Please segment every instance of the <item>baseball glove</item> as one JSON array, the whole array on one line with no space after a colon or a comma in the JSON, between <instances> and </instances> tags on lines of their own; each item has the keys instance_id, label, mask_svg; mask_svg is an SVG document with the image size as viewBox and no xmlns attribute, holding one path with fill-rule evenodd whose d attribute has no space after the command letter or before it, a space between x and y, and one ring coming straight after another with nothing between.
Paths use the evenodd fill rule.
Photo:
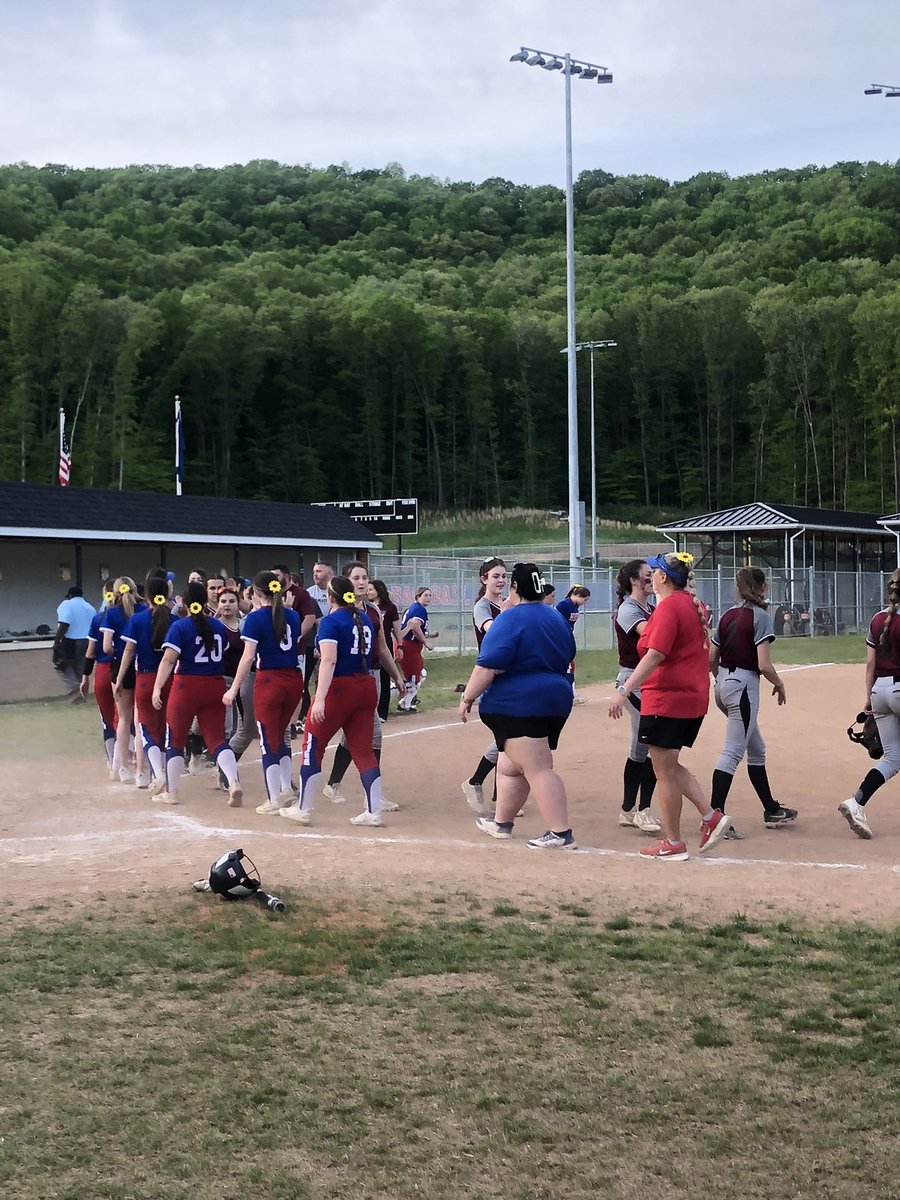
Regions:
<instances>
[{"instance_id":1,"label":"baseball glove","mask_svg":"<svg viewBox=\"0 0 900 1200\"><path fill-rule=\"evenodd\" d=\"M875 760L882 758L884 753L879 731L873 714L862 712L857 715L855 723L863 728L856 730L853 725L846 730L850 740L865 747L870 757Z\"/></svg>"}]
</instances>

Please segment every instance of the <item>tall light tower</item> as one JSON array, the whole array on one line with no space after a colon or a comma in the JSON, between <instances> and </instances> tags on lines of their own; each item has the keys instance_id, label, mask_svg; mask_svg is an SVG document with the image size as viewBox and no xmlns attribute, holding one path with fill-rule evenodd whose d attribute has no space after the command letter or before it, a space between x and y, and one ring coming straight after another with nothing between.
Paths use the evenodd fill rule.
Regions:
<instances>
[{"instance_id":1,"label":"tall light tower","mask_svg":"<svg viewBox=\"0 0 900 1200\"><path fill-rule=\"evenodd\" d=\"M566 222L568 398L568 421L569 545L570 575L573 580L579 578L582 550L580 535L579 508L580 497L578 457L577 387L575 297L574 220L572 153L571 80L574 76L586 81L596 80L598 84L612 84L613 78L607 67L574 58L568 53L560 55L521 46L519 51L511 56L510 61L543 68L549 72L562 71L565 82Z\"/></svg>"},{"instance_id":2,"label":"tall light tower","mask_svg":"<svg viewBox=\"0 0 900 1200\"><path fill-rule=\"evenodd\" d=\"M886 98L900 98L900 85L877 84L873 83L869 87L863 90L865 95L879 95L884 94Z\"/></svg>"},{"instance_id":3,"label":"tall light tower","mask_svg":"<svg viewBox=\"0 0 900 1200\"><path fill-rule=\"evenodd\" d=\"M591 452L591 567L597 567L596 552L596 519L597 497L595 401L594 351L618 348L615 340L599 340L575 343L575 351L589 350L590 354L590 430ZM568 347L560 352L568 353Z\"/></svg>"}]
</instances>

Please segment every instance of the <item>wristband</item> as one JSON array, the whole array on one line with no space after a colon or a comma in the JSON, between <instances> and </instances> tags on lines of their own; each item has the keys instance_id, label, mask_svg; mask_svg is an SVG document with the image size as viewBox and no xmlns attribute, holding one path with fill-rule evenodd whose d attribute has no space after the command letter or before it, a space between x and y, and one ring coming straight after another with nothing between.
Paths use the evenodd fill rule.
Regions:
<instances>
[{"instance_id":1,"label":"wristband","mask_svg":"<svg viewBox=\"0 0 900 1200\"><path fill-rule=\"evenodd\" d=\"M92 674L95 664L95 659L85 659L83 666L83 676L88 677Z\"/></svg>"}]
</instances>

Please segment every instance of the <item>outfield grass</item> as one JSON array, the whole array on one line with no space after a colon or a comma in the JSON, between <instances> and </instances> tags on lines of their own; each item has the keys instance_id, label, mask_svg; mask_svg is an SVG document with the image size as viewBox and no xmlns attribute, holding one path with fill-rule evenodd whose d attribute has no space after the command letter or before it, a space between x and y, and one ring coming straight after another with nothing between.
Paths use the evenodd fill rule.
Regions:
<instances>
[{"instance_id":1,"label":"outfield grass","mask_svg":"<svg viewBox=\"0 0 900 1200\"><path fill-rule=\"evenodd\" d=\"M900 1066L900 933L859 928L824 929L735 919L706 927L647 913L596 921L590 902L550 905L525 894L498 903L470 895L366 896L364 920L357 902L289 894L289 912L280 918L255 905L190 895L166 899L154 914L122 902L79 916L54 909L5 926L0 996L4 1090L0 1179L15 1200L339 1200L371 1197L490 1200L631 1198L884 1198L896 1196L897 1077Z\"/></svg>"},{"instance_id":2,"label":"outfield grass","mask_svg":"<svg viewBox=\"0 0 900 1200\"><path fill-rule=\"evenodd\" d=\"M498 547L566 543L568 538L568 525L552 512L538 509L512 508L508 509L436 511L422 510L419 533L413 537L403 536L403 548L410 554L416 553L416 548ZM605 514L602 510L598 513L598 541L603 543L652 541L658 538L655 526L671 518L671 514L639 510L633 520L628 513ZM396 550L396 537L384 536L385 549Z\"/></svg>"}]
</instances>

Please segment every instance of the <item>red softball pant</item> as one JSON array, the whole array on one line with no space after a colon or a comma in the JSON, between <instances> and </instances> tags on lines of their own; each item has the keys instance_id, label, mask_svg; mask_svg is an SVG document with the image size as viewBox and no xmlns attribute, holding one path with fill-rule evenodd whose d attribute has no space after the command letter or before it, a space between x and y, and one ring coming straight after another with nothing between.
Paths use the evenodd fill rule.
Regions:
<instances>
[{"instance_id":1,"label":"red softball pant","mask_svg":"<svg viewBox=\"0 0 900 1200\"><path fill-rule=\"evenodd\" d=\"M403 648L402 667L405 679L418 683L421 677L423 665L423 643L416 641L405 641L401 644Z\"/></svg>"},{"instance_id":2,"label":"red softball pant","mask_svg":"<svg viewBox=\"0 0 900 1200\"><path fill-rule=\"evenodd\" d=\"M166 713L168 700L172 687L174 677L170 676L162 690L163 706L161 710L155 709L152 703L152 695L157 674L153 671L137 672L135 691L135 709L138 721L144 732L145 742L161 748L165 747Z\"/></svg>"},{"instance_id":3,"label":"red softball pant","mask_svg":"<svg viewBox=\"0 0 900 1200\"><path fill-rule=\"evenodd\" d=\"M373 715L377 702L377 688L375 678L366 672L334 678L326 696L324 721L318 725L308 715L302 753L302 764L308 767L314 754L315 765L320 769L325 749L331 739L339 730L343 730L353 762L360 772L374 768L378 765L372 746Z\"/></svg>"},{"instance_id":4,"label":"red softball pant","mask_svg":"<svg viewBox=\"0 0 900 1200\"><path fill-rule=\"evenodd\" d=\"M303 674L297 669L257 669L254 687L254 712L260 730L262 752L273 752L284 743L287 728L303 694Z\"/></svg>"},{"instance_id":5,"label":"red softball pant","mask_svg":"<svg viewBox=\"0 0 900 1200\"><path fill-rule=\"evenodd\" d=\"M107 728L115 730L118 723L118 713L112 689L112 662L98 662L95 667L94 674L94 688L95 698L103 723Z\"/></svg>"},{"instance_id":6,"label":"red softball pant","mask_svg":"<svg viewBox=\"0 0 900 1200\"><path fill-rule=\"evenodd\" d=\"M225 711L222 701L226 688L223 676L184 675L175 673L166 707L167 749L183 754L192 721L196 717L205 743L211 753L215 753L226 743L225 732Z\"/></svg>"}]
</instances>

